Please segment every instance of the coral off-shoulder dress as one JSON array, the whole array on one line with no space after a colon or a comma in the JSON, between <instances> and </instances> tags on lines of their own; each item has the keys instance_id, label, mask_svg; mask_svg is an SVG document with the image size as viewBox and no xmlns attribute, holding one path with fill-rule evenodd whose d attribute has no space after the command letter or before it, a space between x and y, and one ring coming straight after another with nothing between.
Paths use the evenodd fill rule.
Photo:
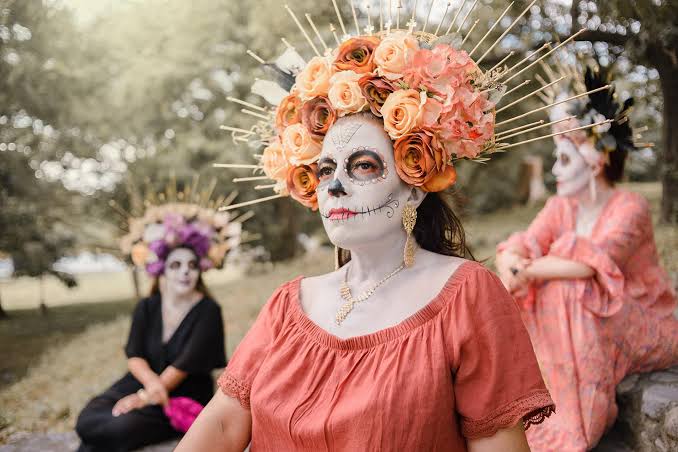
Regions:
<instances>
[{"instance_id":1,"label":"coral off-shoulder dress","mask_svg":"<svg viewBox=\"0 0 678 452\"><path fill-rule=\"evenodd\" d=\"M238 347L218 383L224 394L238 399L252 414L251 451L466 451L466 438L487 437L522 420L526 426L540 422L553 411L554 405L545 386L527 333L522 323L517 306L496 276L477 263L467 261L452 275L439 294L421 310L395 326L363 336L341 339L320 328L305 315L299 302L300 277L281 286L263 308L253 326Z\"/></svg>"},{"instance_id":2,"label":"coral off-shoulder dress","mask_svg":"<svg viewBox=\"0 0 678 452\"><path fill-rule=\"evenodd\" d=\"M517 298L525 324L530 334L547 385L558 407L558 412L550 420L527 433L532 451L584 451L596 445L607 428L613 424L617 414L615 387L627 374L665 368L678 363L678 322L674 316L676 301L668 276L660 266L655 243L649 205L641 195L617 189L604 207L590 236L576 235L577 203L574 199L556 196L551 198L526 231L515 234L498 246L499 253L509 247L522 247L531 259L551 255L583 263L595 269L595 276L585 279L561 279L532 283L527 294Z\"/></svg>"}]
</instances>

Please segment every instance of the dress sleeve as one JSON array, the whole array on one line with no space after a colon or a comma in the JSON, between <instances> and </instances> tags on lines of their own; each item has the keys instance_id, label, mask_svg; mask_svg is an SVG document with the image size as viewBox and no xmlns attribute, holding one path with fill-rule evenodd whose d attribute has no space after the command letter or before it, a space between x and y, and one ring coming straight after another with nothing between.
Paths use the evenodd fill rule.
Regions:
<instances>
[{"instance_id":1,"label":"dress sleeve","mask_svg":"<svg viewBox=\"0 0 678 452\"><path fill-rule=\"evenodd\" d=\"M147 330L148 326L148 315L147 311L148 299L143 299L137 303L132 316L132 320L127 343L125 347L125 353L127 358L138 357L147 359L145 348L145 341L144 334Z\"/></svg>"},{"instance_id":2,"label":"dress sleeve","mask_svg":"<svg viewBox=\"0 0 678 452\"><path fill-rule=\"evenodd\" d=\"M237 399L243 407L249 409L250 405L250 394L252 383L257 374L261 364L265 359L275 338L278 334L284 321L285 309L285 302L288 292L288 283L278 288L263 307L254 323L234 352L225 370L218 380L218 385L224 394Z\"/></svg>"},{"instance_id":3,"label":"dress sleeve","mask_svg":"<svg viewBox=\"0 0 678 452\"><path fill-rule=\"evenodd\" d=\"M554 404L545 385L527 332L522 322L518 308L497 277L482 266L477 265L463 282L453 301L447 307L449 331L447 341L454 381L454 389L457 410L461 417L462 434L469 439L493 436L498 430L510 427L522 420L525 428L541 422L555 410Z\"/></svg>"},{"instance_id":4,"label":"dress sleeve","mask_svg":"<svg viewBox=\"0 0 678 452\"><path fill-rule=\"evenodd\" d=\"M515 248L525 250L527 258L533 259L544 256L547 252L551 244L558 235L558 220L561 215L560 208L560 198L553 196L546 203L544 207L537 215L526 231L513 233L506 241L500 243L497 247L497 253L502 252L510 248Z\"/></svg>"},{"instance_id":5,"label":"dress sleeve","mask_svg":"<svg viewBox=\"0 0 678 452\"><path fill-rule=\"evenodd\" d=\"M190 337L176 360L171 364L175 367L190 374L206 374L216 368L225 367L224 334L223 323L220 306L215 302L210 301L201 312L197 322L193 325Z\"/></svg>"},{"instance_id":6,"label":"dress sleeve","mask_svg":"<svg viewBox=\"0 0 678 452\"><path fill-rule=\"evenodd\" d=\"M594 269L596 273L594 278L574 280L578 296L588 310L601 317L609 317L619 311L623 305L624 277L622 270L631 254L641 246L643 241L647 239L652 226L650 211L646 200L640 195L628 193L619 201L605 218L601 218L600 232L595 234L592 238L580 236L573 232L564 234L552 244L549 254L582 263Z\"/></svg>"}]
</instances>

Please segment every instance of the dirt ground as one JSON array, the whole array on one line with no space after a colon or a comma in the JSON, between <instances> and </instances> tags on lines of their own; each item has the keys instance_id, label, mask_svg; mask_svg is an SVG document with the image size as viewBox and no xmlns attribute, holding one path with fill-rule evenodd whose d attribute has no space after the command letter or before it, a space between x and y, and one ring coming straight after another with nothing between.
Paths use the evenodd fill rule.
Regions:
<instances>
[{"instance_id":1,"label":"dirt ground","mask_svg":"<svg viewBox=\"0 0 678 452\"><path fill-rule=\"evenodd\" d=\"M133 307L131 279L124 273L113 278L96 275L94 281L87 281L73 296L78 304L55 303L44 317L36 308L26 308L26 299L10 300L10 293L26 298L36 291L37 281L21 280L16 287L3 286L3 302L21 309L10 308L11 318L0 323L0 445L16 432L65 431L72 429L78 413L89 398L104 389L124 373L125 363L122 349L129 326L129 314ZM255 318L260 308L278 285L301 274L307 275L320 274L331 269L333 258L329 249L278 265L264 265L247 275L220 275L207 281L223 309L227 334L227 349L229 356ZM469 241L476 258L492 266L495 245L512 232L525 228L541 206L511 208L464 221ZM655 225L655 234L663 263L675 279L678 272L678 232L675 227ZM633 184L626 187L642 193L650 200L656 220L660 197L660 184Z\"/></svg>"}]
</instances>

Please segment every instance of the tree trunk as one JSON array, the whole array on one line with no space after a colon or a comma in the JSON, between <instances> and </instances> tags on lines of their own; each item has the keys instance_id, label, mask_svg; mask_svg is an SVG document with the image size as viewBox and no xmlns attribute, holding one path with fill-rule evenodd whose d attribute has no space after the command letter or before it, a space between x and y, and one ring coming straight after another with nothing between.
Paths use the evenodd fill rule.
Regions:
<instances>
[{"instance_id":1,"label":"tree trunk","mask_svg":"<svg viewBox=\"0 0 678 452\"><path fill-rule=\"evenodd\" d=\"M8 314L7 313L4 309L2 305L2 301L1 294L0 295L0 320L8 318Z\"/></svg>"},{"instance_id":2,"label":"tree trunk","mask_svg":"<svg viewBox=\"0 0 678 452\"><path fill-rule=\"evenodd\" d=\"M131 268L131 273L135 294L135 299L139 301L142 297L141 296L140 288L139 275L136 266L133 265Z\"/></svg>"},{"instance_id":3,"label":"tree trunk","mask_svg":"<svg viewBox=\"0 0 678 452\"><path fill-rule=\"evenodd\" d=\"M45 301L45 280L44 282L45 276L41 274L40 279L40 303L39 307L41 314L46 315L47 313L47 307Z\"/></svg>"},{"instance_id":4,"label":"tree trunk","mask_svg":"<svg viewBox=\"0 0 678 452\"><path fill-rule=\"evenodd\" d=\"M648 49L649 53L659 73L663 97L663 126L662 137L663 145L659 156L661 163L662 199L661 206L661 220L666 223L678 224L678 65L675 54L670 52L662 44Z\"/></svg>"}]
</instances>

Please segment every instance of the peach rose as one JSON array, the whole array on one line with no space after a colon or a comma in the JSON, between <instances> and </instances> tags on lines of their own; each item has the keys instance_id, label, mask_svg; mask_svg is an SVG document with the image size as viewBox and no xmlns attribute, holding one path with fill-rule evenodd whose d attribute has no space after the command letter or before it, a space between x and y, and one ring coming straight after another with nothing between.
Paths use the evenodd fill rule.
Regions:
<instances>
[{"instance_id":1,"label":"peach rose","mask_svg":"<svg viewBox=\"0 0 678 452\"><path fill-rule=\"evenodd\" d=\"M282 136L282 147L285 158L290 165L296 165L309 164L314 162L318 159L321 148L321 144L313 138L306 128L300 123L289 126L285 129Z\"/></svg>"},{"instance_id":2,"label":"peach rose","mask_svg":"<svg viewBox=\"0 0 678 452\"><path fill-rule=\"evenodd\" d=\"M417 50L419 46L415 38L409 34L402 32L393 32L384 38L374 52L374 62L376 65L376 73L381 76L391 80L402 78L404 71L406 67L409 54Z\"/></svg>"},{"instance_id":3,"label":"peach rose","mask_svg":"<svg viewBox=\"0 0 678 452\"><path fill-rule=\"evenodd\" d=\"M335 74L331 79L328 96L330 103L337 111L340 116L361 111L365 107L367 106L367 102L358 83L361 75L353 71L343 71Z\"/></svg>"},{"instance_id":4,"label":"peach rose","mask_svg":"<svg viewBox=\"0 0 678 452\"><path fill-rule=\"evenodd\" d=\"M306 66L296 77L296 82L295 87L302 101L306 101L317 96L327 96L330 80L334 72L331 62L325 57L316 56L310 60Z\"/></svg>"},{"instance_id":5,"label":"peach rose","mask_svg":"<svg viewBox=\"0 0 678 452\"><path fill-rule=\"evenodd\" d=\"M361 36L349 39L342 43L337 50L337 55L334 61L334 68L338 71L344 71L349 70L361 74L372 72L374 69L373 57L375 48L379 45L380 41L376 36Z\"/></svg>"},{"instance_id":6,"label":"peach rose","mask_svg":"<svg viewBox=\"0 0 678 452\"><path fill-rule=\"evenodd\" d=\"M310 208L315 211L318 207L317 194L316 190L319 182L316 174L317 168L317 163L310 165L293 166L289 168L287 176L287 189L291 197L305 206Z\"/></svg>"},{"instance_id":7,"label":"peach rose","mask_svg":"<svg viewBox=\"0 0 678 452\"><path fill-rule=\"evenodd\" d=\"M335 111L329 103L328 99L324 97L317 97L304 103L301 113L301 122L315 139L322 140L331 125L336 121L337 115Z\"/></svg>"},{"instance_id":8,"label":"peach rose","mask_svg":"<svg viewBox=\"0 0 678 452\"><path fill-rule=\"evenodd\" d=\"M150 251L146 244L142 243L136 243L131 249L130 257L135 266L141 267L146 264L146 262L150 255Z\"/></svg>"},{"instance_id":9,"label":"peach rose","mask_svg":"<svg viewBox=\"0 0 678 452\"><path fill-rule=\"evenodd\" d=\"M384 129L392 139L397 139L408 133L417 126L422 108L426 101L426 94L413 89L397 90L388 96L381 108L381 112L384 122Z\"/></svg>"},{"instance_id":10,"label":"peach rose","mask_svg":"<svg viewBox=\"0 0 678 452\"><path fill-rule=\"evenodd\" d=\"M285 157L282 146L279 140L276 140L267 147L264 150L261 162L262 161L264 173L271 179L278 181L285 179L287 171L289 165Z\"/></svg>"},{"instance_id":11,"label":"peach rose","mask_svg":"<svg viewBox=\"0 0 678 452\"><path fill-rule=\"evenodd\" d=\"M360 78L358 82L364 97L368 103L373 114L381 118L381 108L389 95L397 89L393 83L383 78L369 74Z\"/></svg>"},{"instance_id":12,"label":"peach rose","mask_svg":"<svg viewBox=\"0 0 678 452\"><path fill-rule=\"evenodd\" d=\"M445 151L433 138L431 134L422 131L408 134L401 137L394 142L394 156L396 164L396 170L400 178L408 184L419 187L423 190L429 192L437 192L446 189L456 181L456 172L453 167L448 161Z\"/></svg>"},{"instance_id":13,"label":"peach rose","mask_svg":"<svg viewBox=\"0 0 678 452\"><path fill-rule=\"evenodd\" d=\"M290 125L298 123L301 121L301 115L300 111L301 105L301 99L294 94L290 94L282 100L277 109L275 122L278 133L282 133L283 130Z\"/></svg>"}]
</instances>

